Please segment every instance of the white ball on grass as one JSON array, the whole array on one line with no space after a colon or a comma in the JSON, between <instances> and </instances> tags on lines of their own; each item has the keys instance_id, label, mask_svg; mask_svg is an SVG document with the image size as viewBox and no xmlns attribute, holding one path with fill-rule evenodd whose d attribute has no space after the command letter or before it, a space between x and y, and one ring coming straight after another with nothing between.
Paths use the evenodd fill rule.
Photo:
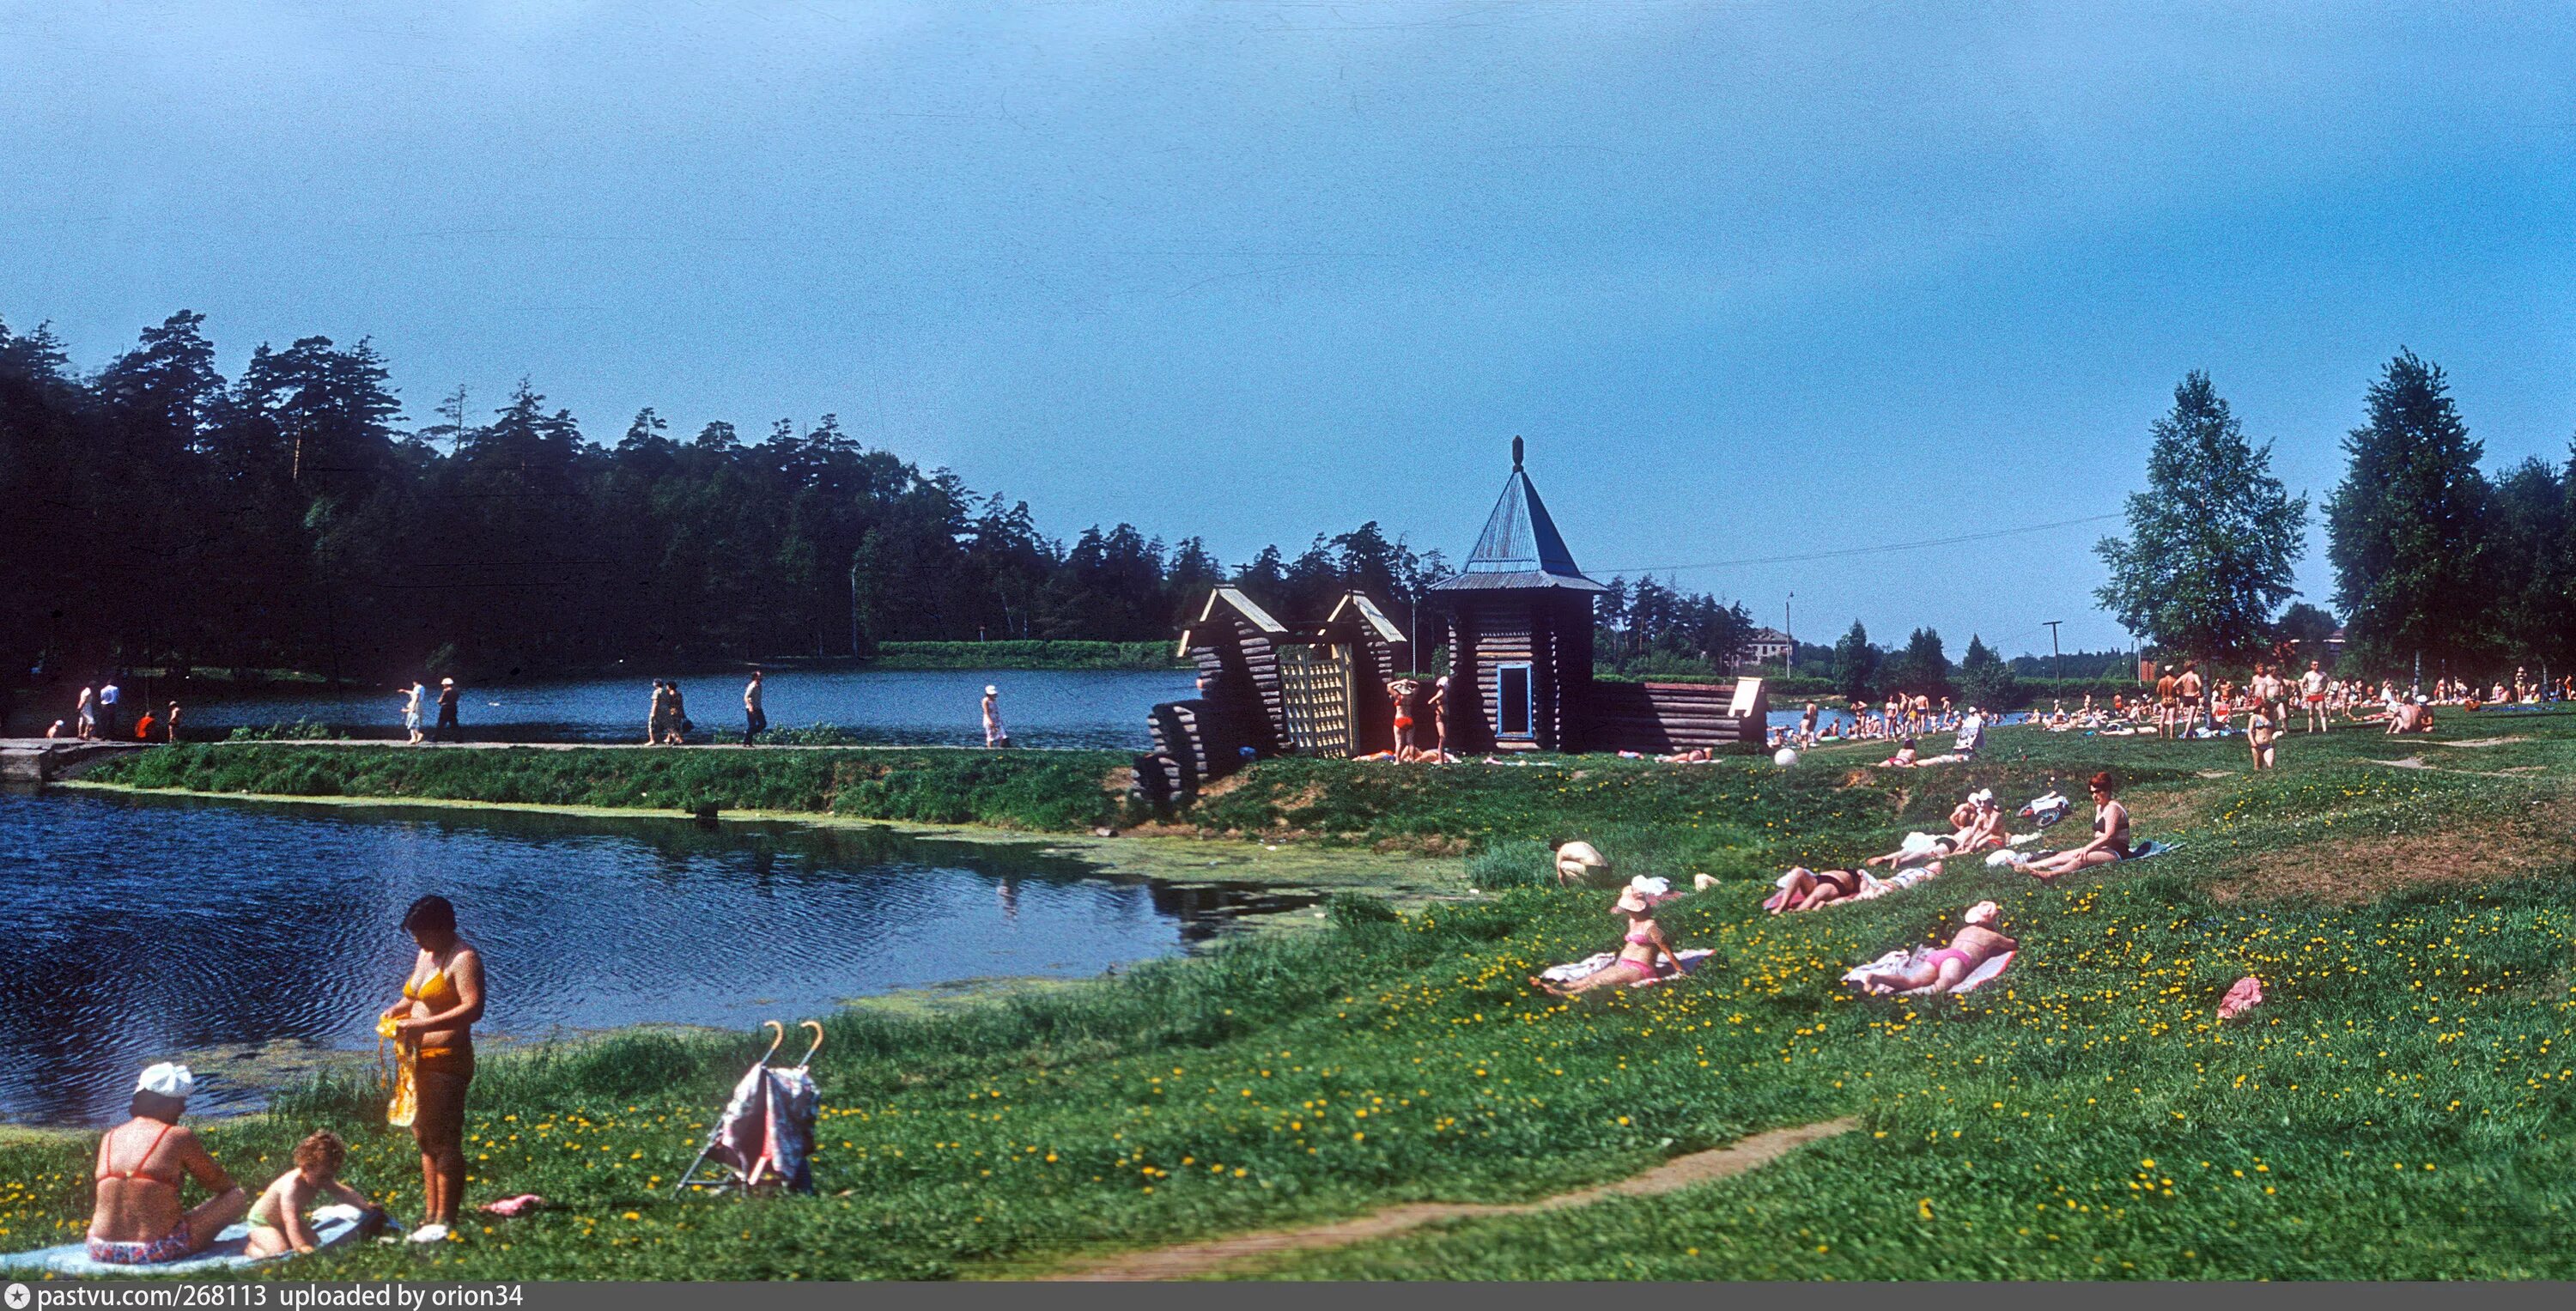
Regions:
<instances>
[{"instance_id":1,"label":"white ball on grass","mask_svg":"<svg viewBox=\"0 0 2576 1311\"><path fill-rule=\"evenodd\" d=\"M1784 769L1794 766L1798 761L1799 757L1794 749L1783 747L1774 754L1773 759L1775 766Z\"/></svg>"}]
</instances>

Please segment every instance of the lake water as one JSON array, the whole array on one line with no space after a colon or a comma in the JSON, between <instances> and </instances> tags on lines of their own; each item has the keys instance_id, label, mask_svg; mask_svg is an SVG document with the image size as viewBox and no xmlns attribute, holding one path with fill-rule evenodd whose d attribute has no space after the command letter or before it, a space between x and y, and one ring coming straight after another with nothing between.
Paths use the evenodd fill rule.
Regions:
<instances>
[{"instance_id":1,"label":"lake water","mask_svg":"<svg viewBox=\"0 0 2576 1311\"><path fill-rule=\"evenodd\" d=\"M187 1058L200 1074L203 1110L245 1109L327 1049L374 1051L374 1018L396 995L413 953L397 922L411 899L433 890L456 900L465 934L486 952L493 996L481 1033L526 1039L651 1021L750 1029L761 1020L820 1017L845 998L978 976L1090 977L1113 965L1174 953L1223 931L1243 911L1303 905L1303 897L1100 877L1085 863L1024 848L910 839L881 830L730 823L711 831L678 819L591 819L535 814L256 804L56 791L0 795L0 933L9 967L0 973L0 1119L94 1125L120 1115L136 1070L155 1059Z\"/></svg>"},{"instance_id":2,"label":"lake water","mask_svg":"<svg viewBox=\"0 0 2576 1311\"><path fill-rule=\"evenodd\" d=\"M1146 715L1152 705L1195 695L1191 671L951 671L781 670L764 679L764 706L774 728L835 724L868 741L909 745L983 745L979 701L986 684L999 687L1002 719L1017 746L1150 750ZM534 742L641 742L656 671L641 669L627 677L481 682L461 687L459 719L468 739ZM196 737L220 736L234 727L306 720L332 725L358 737L399 737L400 689L310 690L222 696L202 682L181 715L183 728ZM697 740L737 740L744 724L740 699L745 675L678 677ZM20 707L10 722L18 732L41 733L50 719L71 714L70 698L59 708ZM129 687L134 697L152 696L150 688Z\"/></svg>"}]
</instances>

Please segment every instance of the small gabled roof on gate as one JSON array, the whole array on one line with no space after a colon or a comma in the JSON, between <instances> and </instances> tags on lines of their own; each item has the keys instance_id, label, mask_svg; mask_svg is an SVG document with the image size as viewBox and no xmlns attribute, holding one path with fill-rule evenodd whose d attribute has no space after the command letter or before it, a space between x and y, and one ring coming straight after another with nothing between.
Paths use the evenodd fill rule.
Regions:
<instances>
[{"instance_id":1,"label":"small gabled roof on gate","mask_svg":"<svg viewBox=\"0 0 2576 1311\"><path fill-rule=\"evenodd\" d=\"M1197 620L1181 634L1176 655L1185 657L1193 644L1193 634L1216 617L1221 604L1230 607L1262 634L1273 639L1286 634L1287 629L1257 603L1239 589L1231 586L1213 588Z\"/></svg>"},{"instance_id":2,"label":"small gabled roof on gate","mask_svg":"<svg viewBox=\"0 0 2576 1311\"><path fill-rule=\"evenodd\" d=\"M1384 642L1390 644L1405 644L1408 640L1402 630L1364 593L1353 591L1345 594L1328 617L1327 624L1340 621L1347 612L1355 611L1363 622Z\"/></svg>"}]
</instances>

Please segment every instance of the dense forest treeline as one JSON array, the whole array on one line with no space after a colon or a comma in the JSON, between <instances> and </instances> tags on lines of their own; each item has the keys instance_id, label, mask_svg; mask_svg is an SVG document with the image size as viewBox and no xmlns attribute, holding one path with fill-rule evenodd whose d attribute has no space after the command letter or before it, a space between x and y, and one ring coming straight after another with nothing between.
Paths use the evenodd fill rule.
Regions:
<instances>
[{"instance_id":1,"label":"dense forest treeline","mask_svg":"<svg viewBox=\"0 0 2576 1311\"><path fill-rule=\"evenodd\" d=\"M526 383L485 415L460 390L439 400L430 423L409 429L385 359L365 340L346 347L319 336L256 349L236 378L222 376L201 314L180 312L93 373L79 373L49 330L0 331L0 503L12 507L12 547L0 560L0 657L13 674L84 676L113 667L197 665L310 670L348 679L595 666L637 657L669 660L868 655L885 642L1000 640L1168 641L1218 582L1233 582L1286 618L1320 618L1344 589L1366 590L1402 625L1446 562L1368 524L1228 567L1196 536L1169 545L1127 524L1082 529L1069 544L1045 534L1022 503L861 444L828 415L805 427L781 419L753 438L720 421L682 438L648 407L612 442L597 442ZM1620 584L1603 612L1605 660L1706 668L1735 654L1752 625L1743 610L1649 580Z\"/></svg>"}]
</instances>

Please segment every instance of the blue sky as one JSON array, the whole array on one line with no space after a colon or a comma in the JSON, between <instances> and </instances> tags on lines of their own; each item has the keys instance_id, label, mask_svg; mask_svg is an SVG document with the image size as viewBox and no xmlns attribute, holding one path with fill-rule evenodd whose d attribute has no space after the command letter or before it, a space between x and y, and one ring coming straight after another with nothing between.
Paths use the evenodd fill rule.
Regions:
<instances>
[{"instance_id":1,"label":"blue sky","mask_svg":"<svg viewBox=\"0 0 2576 1311\"><path fill-rule=\"evenodd\" d=\"M2206 368L2291 486L2324 496L2372 375L2402 344L2443 365L2490 462L2565 457L2576 425L2576 28L2566 7L1661 4L792 4L117 5L0 0L0 316L20 330L47 319L91 368L176 307L206 311L230 370L260 340L375 337L417 422L458 382L492 405L523 374L607 441L645 404L683 430L836 412L861 439L1028 501L1052 532L1126 519L1167 538L1201 533L1229 560L1374 518L1418 545L1464 553L1503 478L1513 433L1579 560L1594 573L1945 537L2112 512L2142 475L2147 428L2186 369ZM2123 640L2092 604L2094 523L1957 547L1677 573L1776 622L1792 589L1801 636L1828 637L1859 616L1883 642L1918 624L2044 652L2051 618L2071 648ZM2301 583L2331 592L2319 531Z\"/></svg>"}]
</instances>

